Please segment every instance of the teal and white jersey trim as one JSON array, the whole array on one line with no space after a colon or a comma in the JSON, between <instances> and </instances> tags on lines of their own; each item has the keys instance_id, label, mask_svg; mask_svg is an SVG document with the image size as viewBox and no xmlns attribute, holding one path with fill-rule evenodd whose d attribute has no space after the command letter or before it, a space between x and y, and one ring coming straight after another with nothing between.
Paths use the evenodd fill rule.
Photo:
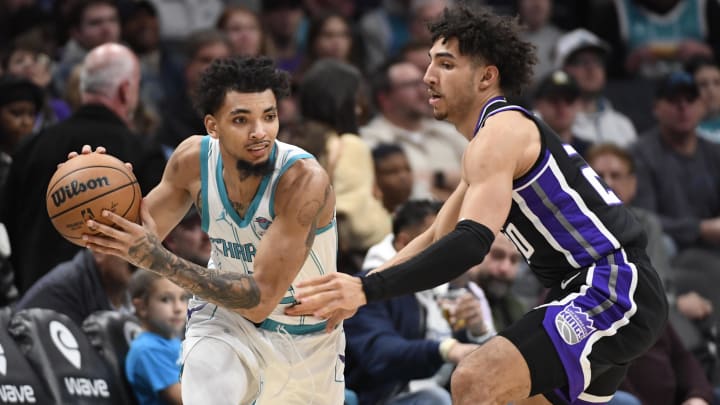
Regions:
<instances>
[{"instance_id":1,"label":"teal and white jersey trim","mask_svg":"<svg viewBox=\"0 0 720 405\"><path fill-rule=\"evenodd\" d=\"M272 224L277 218L274 210L275 194L279 181L292 165L302 159L313 159L312 155L295 146L276 141L269 156L275 170L262 178L257 190L246 212L242 217L234 209L223 176L223 162L220 152L219 140L206 135L201 142L201 189L203 229L209 234L212 247L211 258L209 267L251 275L255 272L254 265L257 251L261 246L264 235L272 229ZM307 327L321 324L322 319L311 317L293 317L284 314L284 308L295 303L294 294L294 286L297 282L336 271L337 249L336 222L334 218L330 223L316 230L316 236L307 258L281 301L268 318L267 325L281 326L290 333L295 330L305 331Z\"/></svg>"}]
</instances>

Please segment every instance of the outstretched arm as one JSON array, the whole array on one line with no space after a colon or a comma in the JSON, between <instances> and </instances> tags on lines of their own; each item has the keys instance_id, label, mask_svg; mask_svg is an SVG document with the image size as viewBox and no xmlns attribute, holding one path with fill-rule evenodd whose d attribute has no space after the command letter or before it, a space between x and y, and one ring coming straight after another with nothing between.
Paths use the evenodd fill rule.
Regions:
<instances>
[{"instance_id":1,"label":"outstretched arm","mask_svg":"<svg viewBox=\"0 0 720 405\"><path fill-rule=\"evenodd\" d=\"M300 284L296 297L301 301L303 309L319 316L333 315L336 310L351 311L369 301L401 295L430 288L457 277L473 265L480 263L489 249L495 234L501 229L508 215L512 199L512 181L529 170L537 159L540 149L538 131L533 122L512 112L508 112L489 120L486 126L468 148L463 164L464 178L468 185L460 210L461 221L456 225L454 230L411 259L385 270L362 279L348 277L344 275L329 275Z\"/></svg>"},{"instance_id":2,"label":"outstretched arm","mask_svg":"<svg viewBox=\"0 0 720 405\"><path fill-rule=\"evenodd\" d=\"M467 184L462 180L455 190L444 204L430 227L404 247L392 258L382 265L372 271L371 274L383 271L390 267L404 262L421 252L429 246L446 235L451 232L458 220L460 210L465 193L467 189Z\"/></svg>"}]
</instances>

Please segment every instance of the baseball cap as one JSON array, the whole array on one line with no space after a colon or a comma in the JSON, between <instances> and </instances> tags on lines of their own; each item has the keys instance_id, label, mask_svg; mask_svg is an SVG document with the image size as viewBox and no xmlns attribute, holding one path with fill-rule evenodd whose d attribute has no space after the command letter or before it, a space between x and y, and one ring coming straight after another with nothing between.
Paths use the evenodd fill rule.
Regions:
<instances>
[{"instance_id":1,"label":"baseball cap","mask_svg":"<svg viewBox=\"0 0 720 405\"><path fill-rule=\"evenodd\" d=\"M561 97L570 100L574 100L580 97L580 90L575 80L568 74L561 70L557 70L548 74L539 82L534 95L535 99L546 99L556 97Z\"/></svg>"},{"instance_id":2,"label":"baseball cap","mask_svg":"<svg viewBox=\"0 0 720 405\"><path fill-rule=\"evenodd\" d=\"M610 45L591 32L585 29L579 28L562 35L559 39L555 47L555 67L560 68L566 63L571 55L581 50L590 49L597 51L605 57L610 51Z\"/></svg>"},{"instance_id":3,"label":"baseball cap","mask_svg":"<svg viewBox=\"0 0 720 405\"><path fill-rule=\"evenodd\" d=\"M699 90L693 78L689 73L682 71L676 71L663 76L658 82L655 94L656 99L673 99L681 96L685 96L690 100L696 100L699 96Z\"/></svg>"}]
</instances>

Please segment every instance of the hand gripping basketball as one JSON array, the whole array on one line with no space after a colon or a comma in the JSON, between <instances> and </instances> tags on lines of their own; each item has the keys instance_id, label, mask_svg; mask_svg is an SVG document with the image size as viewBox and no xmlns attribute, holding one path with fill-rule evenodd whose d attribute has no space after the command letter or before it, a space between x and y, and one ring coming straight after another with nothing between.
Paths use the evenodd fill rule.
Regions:
<instances>
[{"instance_id":1,"label":"hand gripping basketball","mask_svg":"<svg viewBox=\"0 0 720 405\"><path fill-rule=\"evenodd\" d=\"M132 172L132 168L114 157L104 153L105 149L101 147L94 152L86 145L79 156L75 151L69 154L68 161L59 165L48 186L46 197L46 207L52 223L59 233L72 243L83 246L82 235L91 232L86 225L87 220L94 219L102 223L111 224L101 214L103 210L108 210L134 222L138 220L140 203L142 196L137 180Z\"/></svg>"}]
</instances>

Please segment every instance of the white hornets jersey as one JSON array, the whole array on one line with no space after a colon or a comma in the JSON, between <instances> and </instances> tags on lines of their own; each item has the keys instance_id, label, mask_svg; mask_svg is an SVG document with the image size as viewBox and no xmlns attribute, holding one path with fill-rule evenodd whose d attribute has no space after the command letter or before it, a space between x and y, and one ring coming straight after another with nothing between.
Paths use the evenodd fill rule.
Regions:
<instances>
[{"instance_id":1,"label":"white hornets jersey","mask_svg":"<svg viewBox=\"0 0 720 405\"><path fill-rule=\"evenodd\" d=\"M269 160L275 163L273 173L264 176L243 219L233 208L222 176L223 164L218 140L207 135L201 142L202 222L203 230L208 233L212 246L211 258L208 267L251 275L253 271L254 261L257 250L261 245L263 236L271 226L275 216L274 203L276 189L283 174L299 159L313 159L312 155L295 146L277 141L274 144ZM337 241L336 222L334 217L330 224L316 230L316 236L308 256L289 289L268 318L259 327L274 331L281 327L291 334L303 334L323 330L325 322L318 318L302 316L288 316L283 313L285 307L294 303L294 285L299 281L336 271Z\"/></svg>"}]
</instances>

